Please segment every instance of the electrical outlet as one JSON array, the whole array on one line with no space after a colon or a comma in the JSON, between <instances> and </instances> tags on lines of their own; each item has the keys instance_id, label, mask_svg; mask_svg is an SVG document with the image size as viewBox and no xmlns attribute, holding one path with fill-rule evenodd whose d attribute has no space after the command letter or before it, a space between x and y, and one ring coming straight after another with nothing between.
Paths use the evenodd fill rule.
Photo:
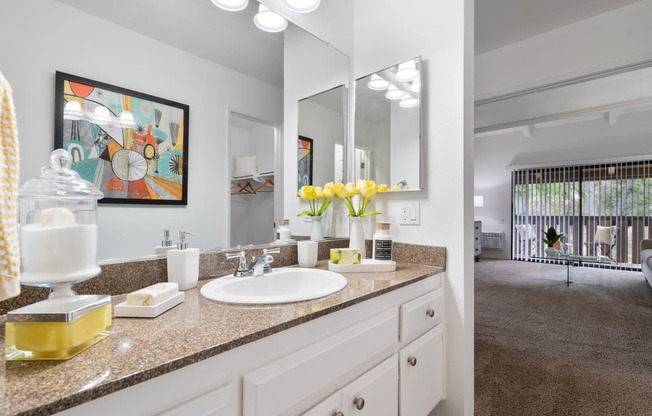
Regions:
<instances>
[{"instance_id":1,"label":"electrical outlet","mask_svg":"<svg viewBox=\"0 0 652 416\"><path fill-rule=\"evenodd\" d=\"M401 203L400 210L400 225L420 225L420 206L419 202Z\"/></svg>"}]
</instances>

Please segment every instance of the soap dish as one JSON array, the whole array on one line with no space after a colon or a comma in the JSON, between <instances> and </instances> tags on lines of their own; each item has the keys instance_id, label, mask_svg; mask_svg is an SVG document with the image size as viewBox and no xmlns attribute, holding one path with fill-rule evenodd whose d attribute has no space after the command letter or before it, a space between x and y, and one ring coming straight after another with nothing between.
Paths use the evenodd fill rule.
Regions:
<instances>
[{"instance_id":1,"label":"soap dish","mask_svg":"<svg viewBox=\"0 0 652 416\"><path fill-rule=\"evenodd\" d=\"M153 318L183 302L185 298L185 292L178 292L177 294L157 304L148 306L134 305L128 305L126 301L119 304L114 307L114 317L130 317Z\"/></svg>"},{"instance_id":2,"label":"soap dish","mask_svg":"<svg viewBox=\"0 0 652 416\"><path fill-rule=\"evenodd\" d=\"M328 270L336 272L390 272L396 270L396 261L386 260L362 259L360 264L335 264L330 261L328 263Z\"/></svg>"}]
</instances>

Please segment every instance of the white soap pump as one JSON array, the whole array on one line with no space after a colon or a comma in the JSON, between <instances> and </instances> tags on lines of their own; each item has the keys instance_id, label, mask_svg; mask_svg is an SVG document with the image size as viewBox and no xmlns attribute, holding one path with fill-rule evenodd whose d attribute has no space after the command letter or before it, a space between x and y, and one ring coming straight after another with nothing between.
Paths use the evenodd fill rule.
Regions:
<instances>
[{"instance_id":1,"label":"white soap pump","mask_svg":"<svg viewBox=\"0 0 652 416\"><path fill-rule=\"evenodd\" d=\"M198 281L199 265L199 248L189 248L185 239L187 235L194 235L193 233L184 231L179 231L179 241L176 249L168 250L167 257L168 281L177 283L180 290L187 290L195 287Z\"/></svg>"},{"instance_id":2,"label":"white soap pump","mask_svg":"<svg viewBox=\"0 0 652 416\"><path fill-rule=\"evenodd\" d=\"M159 255L160 254L165 254L170 250L175 248L176 247L172 245L172 241L170 238L170 234L169 229L164 229L164 237L162 241L160 246L156 246L155 249L155 254Z\"/></svg>"}]
</instances>

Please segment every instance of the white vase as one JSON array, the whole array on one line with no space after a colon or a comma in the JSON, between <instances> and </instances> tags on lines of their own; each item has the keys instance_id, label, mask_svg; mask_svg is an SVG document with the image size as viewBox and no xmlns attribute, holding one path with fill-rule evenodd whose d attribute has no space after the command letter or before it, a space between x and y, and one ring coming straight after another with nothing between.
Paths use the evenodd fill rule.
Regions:
<instances>
[{"instance_id":1,"label":"white vase","mask_svg":"<svg viewBox=\"0 0 652 416\"><path fill-rule=\"evenodd\" d=\"M549 257L553 257L557 254L557 250L553 247L547 247L545 250L546 255Z\"/></svg>"},{"instance_id":2,"label":"white vase","mask_svg":"<svg viewBox=\"0 0 652 416\"><path fill-rule=\"evenodd\" d=\"M364 228L364 217L350 217L350 239L349 248L358 248L360 251L361 258L366 258L366 248Z\"/></svg>"},{"instance_id":3,"label":"white vase","mask_svg":"<svg viewBox=\"0 0 652 416\"><path fill-rule=\"evenodd\" d=\"M322 217L320 216L312 216L311 219L311 233L310 240L316 241L317 240L323 240L324 238L322 222Z\"/></svg>"}]
</instances>

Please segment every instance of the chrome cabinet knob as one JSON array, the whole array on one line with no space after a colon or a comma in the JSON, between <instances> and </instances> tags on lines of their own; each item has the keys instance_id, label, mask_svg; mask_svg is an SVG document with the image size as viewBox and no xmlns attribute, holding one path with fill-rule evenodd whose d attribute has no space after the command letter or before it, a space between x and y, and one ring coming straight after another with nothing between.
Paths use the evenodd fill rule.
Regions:
<instances>
[{"instance_id":1,"label":"chrome cabinet knob","mask_svg":"<svg viewBox=\"0 0 652 416\"><path fill-rule=\"evenodd\" d=\"M429 308L426 312L426 314L427 316L432 318L433 316L434 318L435 312L432 308Z\"/></svg>"},{"instance_id":2,"label":"chrome cabinet knob","mask_svg":"<svg viewBox=\"0 0 652 416\"><path fill-rule=\"evenodd\" d=\"M409 356L407 360L410 366L416 366L417 362L417 358L413 356Z\"/></svg>"},{"instance_id":3,"label":"chrome cabinet knob","mask_svg":"<svg viewBox=\"0 0 652 416\"><path fill-rule=\"evenodd\" d=\"M334 412L332 416L344 416L343 412L339 411L335 412Z\"/></svg>"},{"instance_id":4,"label":"chrome cabinet knob","mask_svg":"<svg viewBox=\"0 0 652 416\"><path fill-rule=\"evenodd\" d=\"M356 409L361 410L364 408L365 404L365 400L361 397L354 399L353 404L355 405Z\"/></svg>"}]
</instances>

